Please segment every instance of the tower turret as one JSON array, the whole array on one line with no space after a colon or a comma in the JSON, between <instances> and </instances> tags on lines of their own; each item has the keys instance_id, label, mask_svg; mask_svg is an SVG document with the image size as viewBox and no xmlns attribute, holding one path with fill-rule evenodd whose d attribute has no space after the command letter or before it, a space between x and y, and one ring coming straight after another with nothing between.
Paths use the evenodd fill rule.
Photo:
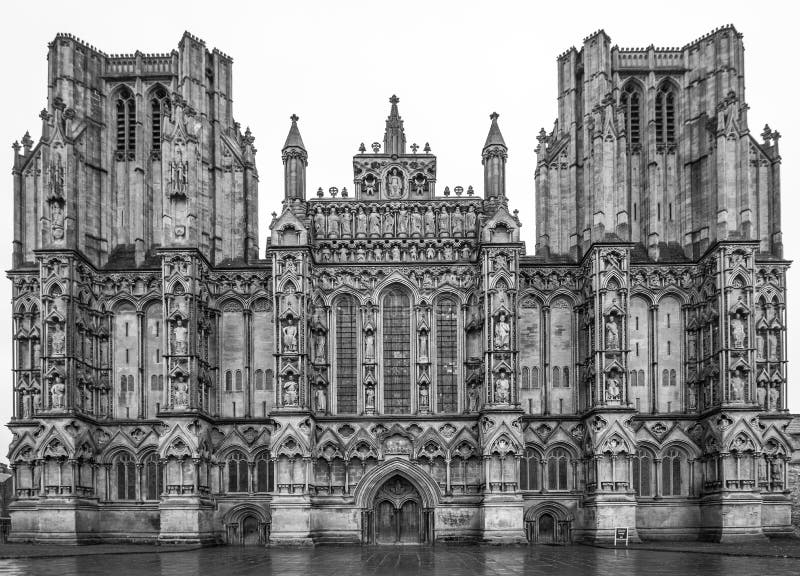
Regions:
<instances>
[{"instance_id":1,"label":"tower turret","mask_svg":"<svg viewBox=\"0 0 800 576\"><path fill-rule=\"evenodd\" d=\"M291 115L292 122L291 127L282 151L282 157L285 169L285 200L305 200L306 194L306 167L308 163L308 156L297 125L298 115Z\"/></svg>"},{"instance_id":2,"label":"tower turret","mask_svg":"<svg viewBox=\"0 0 800 576\"><path fill-rule=\"evenodd\" d=\"M505 166L507 158L507 148L497 122L498 113L494 112L490 115L492 121L486 141L482 151L482 161L484 168L484 185L485 195L487 199L501 197L505 197Z\"/></svg>"}]
</instances>

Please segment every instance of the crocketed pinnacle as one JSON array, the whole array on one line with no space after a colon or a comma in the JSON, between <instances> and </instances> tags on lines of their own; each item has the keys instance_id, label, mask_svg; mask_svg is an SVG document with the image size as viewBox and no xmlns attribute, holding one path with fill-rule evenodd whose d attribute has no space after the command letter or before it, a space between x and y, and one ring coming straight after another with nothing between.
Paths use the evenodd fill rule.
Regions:
<instances>
[{"instance_id":1,"label":"crocketed pinnacle","mask_svg":"<svg viewBox=\"0 0 800 576\"><path fill-rule=\"evenodd\" d=\"M396 154L400 155L405 153L406 138L405 139L403 121L398 112L398 106L399 98L394 94L390 99L391 107L390 114L386 121L386 126L384 138L384 153L392 155Z\"/></svg>"}]
</instances>

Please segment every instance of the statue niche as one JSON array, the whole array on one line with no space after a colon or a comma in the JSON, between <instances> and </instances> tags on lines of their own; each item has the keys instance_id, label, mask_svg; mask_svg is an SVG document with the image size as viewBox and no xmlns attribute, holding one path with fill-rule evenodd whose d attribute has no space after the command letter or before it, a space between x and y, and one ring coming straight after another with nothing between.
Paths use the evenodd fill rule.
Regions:
<instances>
[{"instance_id":1,"label":"statue niche","mask_svg":"<svg viewBox=\"0 0 800 576\"><path fill-rule=\"evenodd\" d=\"M390 199L399 199L403 197L405 193L405 177L402 171L395 167L393 167L386 176L386 197Z\"/></svg>"}]
</instances>

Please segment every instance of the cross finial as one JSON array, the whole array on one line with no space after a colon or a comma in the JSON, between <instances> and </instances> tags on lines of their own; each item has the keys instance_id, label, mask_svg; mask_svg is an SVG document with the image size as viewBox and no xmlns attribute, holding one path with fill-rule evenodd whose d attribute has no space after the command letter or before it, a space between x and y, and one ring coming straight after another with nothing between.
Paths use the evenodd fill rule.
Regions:
<instances>
[{"instance_id":1,"label":"cross finial","mask_svg":"<svg viewBox=\"0 0 800 576\"><path fill-rule=\"evenodd\" d=\"M495 120L499 117L499 114L496 112L494 112L490 114L490 119L494 121Z\"/></svg>"},{"instance_id":2,"label":"cross finial","mask_svg":"<svg viewBox=\"0 0 800 576\"><path fill-rule=\"evenodd\" d=\"M390 98L390 103L394 105L395 105L399 102L399 98L395 95L392 95Z\"/></svg>"},{"instance_id":3,"label":"cross finial","mask_svg":"<svg viewBox=\"0 0 800 576\"><path fill-rule=\"evenodd\" d=\"M290 117L290 118L294 124L295 123L299 120L299 118L296 114L292 114Z\"/></svg>"},{"instance_id":4,"label":"cross finial","mask_svg":"<svg viewBox=\"0 0 800 576\"><path fill-rule=\"evenodd\" d=\"M416 143L413 143L410 148L412 149L412 153L415 154L416 154L419 147Z\"/></svg>"}]
</instances>

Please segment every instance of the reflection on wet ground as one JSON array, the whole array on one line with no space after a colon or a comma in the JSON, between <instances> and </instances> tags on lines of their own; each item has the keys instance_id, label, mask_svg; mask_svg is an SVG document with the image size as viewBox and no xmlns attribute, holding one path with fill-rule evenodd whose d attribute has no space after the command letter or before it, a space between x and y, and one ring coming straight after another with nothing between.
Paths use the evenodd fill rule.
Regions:
<instances>
[{"instance_id":1,"label":"reflection on wet ground","mask_svg":"<svg viewBox=\"0 0 800 576\"><path fill-rule=\"evenodd\" d=\"M0 560L0 575L73 576L136 576L140 575L157 576L221 575L340 576L423 574L427 576L519 575L644 575L648 576L701 574L707 576L798 575L800 571L800 560L793 558L737 557L712 554L694 554L617 549L603 549L584 546L552 547L548 546L442 546L431 547L382 547L328 546L312 548L263 548L221 547L179 552L124 554Z\"/></svg>"}]
</instances>

